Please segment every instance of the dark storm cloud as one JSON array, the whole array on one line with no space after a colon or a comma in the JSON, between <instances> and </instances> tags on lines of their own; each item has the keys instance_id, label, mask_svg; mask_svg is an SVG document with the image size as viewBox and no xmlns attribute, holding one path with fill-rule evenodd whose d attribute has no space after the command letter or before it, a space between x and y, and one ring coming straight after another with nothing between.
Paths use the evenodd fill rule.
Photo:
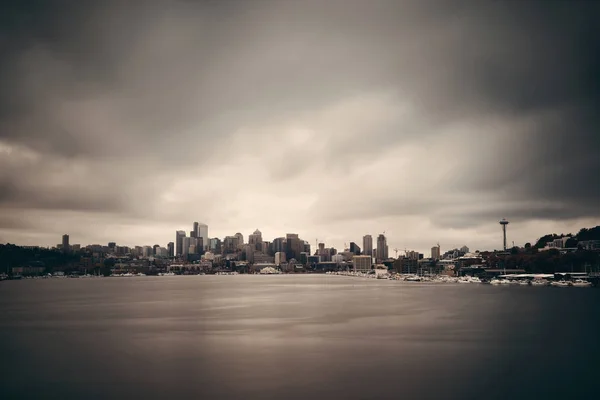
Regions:
<instances>
[{"instance_id":1,"label":"dark storm cloud","mask_svg":"<svg viewBox=\"0 0 600 400\"><path fill-rule=\"evenodd\" d=\"M0 23L0 144L14 148L0 175L0 205L44 210L67 209L150 215L160 208L156 200L165 188L165 174L172 179L188 174L200 179L219 174L218 167L238 158L263 159L255 183L304 181L294 187L346 178L341 188L363 182L352 175L371 161L387 157L391 166L404 155L398 148L405 144L421 149L419 159L406 166L409 175L389 187L372 188L361 203L331 201L329 189L320 188L313 208L323 213L322 220L428 215L440 225L471 226L500 217L556 219L599 216L600 185L595 184L600 168L597 106L600 102L597 74L599 68L598 2L532 1L412 1L162 1L134 2L108 1L3 1ZM316 130L309 142L289 142L285 129L291 126ZM444 131L464 125L461 146L454 146ZM247 128L254 133L239 146L239 131ZM82 166L76 180L64 163ZM419 174L426 168L443 168L447 174ZM481 199L495 199L488 209L476 208ZM28 162L21 161L20 151L35 153ZM223 179L210 189L215 192L232 180ZM448 142L450 154L435 143ZM411 185L415 179L427 180L429 184ZM137 205L134 192L147 201ZM452 158L447 166L437 160ZM239 176L249 171L242 165Z\"/></svg>"}]
</instances>

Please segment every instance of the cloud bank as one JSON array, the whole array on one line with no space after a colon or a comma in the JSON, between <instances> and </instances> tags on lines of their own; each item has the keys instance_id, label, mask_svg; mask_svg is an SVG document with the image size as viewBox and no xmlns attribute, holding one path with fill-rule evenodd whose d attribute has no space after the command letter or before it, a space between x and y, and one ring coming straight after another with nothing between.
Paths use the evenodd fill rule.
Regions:
<instances>
[{"instance_id":1,"label":"cloud bank","mask_svg":"<svg viewBox=\"0 0 600 400\"><path fill-rule=\"evenodd\" d=\"M598 58L600 6L595 2L560 2L306 1L198 2L170 0L127 4L123 2L7 2L0 23L1 72L0 109L0 242L51 245L59 242L61 233L70 233L74 243L162 244L173 240L175 229L191 229L192 220L208 223L211 237L250 232L259 227L267 239L295 231L312 244L318 239L338 248L367 234L386 232L390 248L426 250L439 241L444 248L468 245L473 249L501 247L499 218L510 219L509 238L519 245L552 231L568 231L600 223L598 172L600 168Z\"/></svg>"}]
</instances>

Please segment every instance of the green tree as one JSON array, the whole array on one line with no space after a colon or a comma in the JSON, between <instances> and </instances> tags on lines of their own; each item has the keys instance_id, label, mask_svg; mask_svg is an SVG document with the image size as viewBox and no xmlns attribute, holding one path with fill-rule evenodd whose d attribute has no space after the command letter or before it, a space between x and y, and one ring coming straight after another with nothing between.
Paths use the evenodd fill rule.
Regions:
<instances>
[{"instance_id":1,"label":"green tree","mask_svg":"<svg viewBox=\"0 0 600 400\"><path fill-rule=\"evenodd\" d=\"M572 237L565 242L565 247L569 248L573 248L577 247L578 243L577 239L576 239Z\"/></svg>"}]
</instances>

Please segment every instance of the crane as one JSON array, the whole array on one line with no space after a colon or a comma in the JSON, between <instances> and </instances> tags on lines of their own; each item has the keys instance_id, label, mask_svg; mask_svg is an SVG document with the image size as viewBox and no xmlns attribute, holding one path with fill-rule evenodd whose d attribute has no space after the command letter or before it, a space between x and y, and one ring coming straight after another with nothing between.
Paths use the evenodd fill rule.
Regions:
<instances>
[{"instance_id":1,"label":"crane","mask_svg":"<svg viewBox=\"0 0 600 400\"><path fill-rule=\"evenodd\" d=\"M397 248L395 248L393 249L395 253L396 259L398 258L398 253L399 249Z\"/></svg>"}]
</instances>

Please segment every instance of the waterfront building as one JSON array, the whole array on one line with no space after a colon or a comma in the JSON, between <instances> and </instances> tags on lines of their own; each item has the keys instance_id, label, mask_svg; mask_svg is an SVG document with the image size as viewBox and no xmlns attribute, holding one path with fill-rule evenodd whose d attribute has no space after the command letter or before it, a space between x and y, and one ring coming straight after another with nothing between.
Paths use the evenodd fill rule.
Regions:
<instances>
[{"instance_id":1,"label":"waterfront building","mask_svg":"<svg viewBox=\"0 0 600 400\"><path fill-rule=\"evenodd\" d=\"M582 249L590 251L596 251L600 250L600 240L585 240L587 241L582 241L578 242L578 246L581 246Z\"/></svg>"},{"instance_id":2,"label":"waterfront building","mask_svg":"<svg viewBox=\"0 0 600 400\"><path fill-rule=\"evenodd\" d=\"M337 256L341 256L343 261L351 261L355 255L356 254L350 251L345 251L336 254L332 254L330 257L331 261L334 261Z\"/></svg>"},{"instance_id":3,"label":"waterfront building","mask_svg":"<svg viewBox=\"0 0 600 400\"><path fill-rule=\"evenodd\" d=\"M332 257L332 262L339 264L343 262L344 260L344 256L341 254L337 254L333 256Z\"/></svg>"},{"instance_id":4,"label":"waterfront building","mask_svg":"<svg viewBox=\"0 0 600 400\"><path fill-rule=\"evenodd\" d=\"M307 264L310 265L316 265L320 263L321 261L320 256L316 255L312 256L308 256L307 259Z\"/></svg>"},{"instance_id":5,"label":"waterfront building","mask_svg":"<svg viewBox=\"0 0 600 400\"><path fill-rule=\"evenodd\" d=\"M357 255L352 258L354 272L363 272L365 273L371 271L372 264L372 260L371 256L367 255Z\"/></svg>"},{"instance_id":6,"label":"waterfront building","mask_svg":"<svg viewBox=\"0 0 600 400\"><path fill-rule=\"evenodd\" d=\"M274 263L274 257L269 255L262 252L255 251L253 257L253 262L256 263Z\"/></svg>"}]
</instances>

